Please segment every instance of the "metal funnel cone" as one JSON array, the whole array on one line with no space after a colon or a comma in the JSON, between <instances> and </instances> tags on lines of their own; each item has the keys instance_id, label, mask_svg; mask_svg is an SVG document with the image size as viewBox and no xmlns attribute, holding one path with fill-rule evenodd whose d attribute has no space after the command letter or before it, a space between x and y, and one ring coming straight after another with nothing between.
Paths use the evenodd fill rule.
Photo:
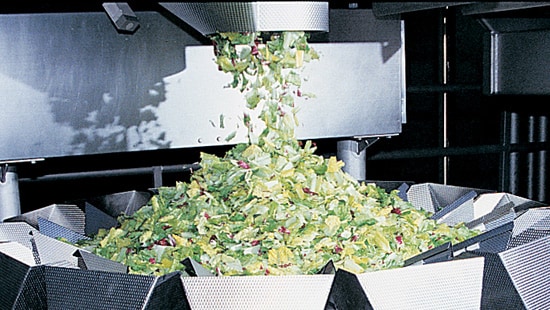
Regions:
<instances>
[{"instance_id":1,"label":"metal funnel cone","mask_svg":"<svg viewBox=\"0 0 550 310\"><path fill-rule=\"evenodd\" d=\"M329 7L328 2L308 1L259 1L257 2L167 2L159 4L170 12L206 36L219 32L251 32L290 31L329 31Z\"/></svg>"}]
</instances>

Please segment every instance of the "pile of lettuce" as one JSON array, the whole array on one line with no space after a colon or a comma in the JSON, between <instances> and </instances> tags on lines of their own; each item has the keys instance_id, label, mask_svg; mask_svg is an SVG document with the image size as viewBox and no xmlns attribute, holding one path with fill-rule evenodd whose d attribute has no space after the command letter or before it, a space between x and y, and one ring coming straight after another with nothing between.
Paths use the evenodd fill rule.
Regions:
<instances>
[{"instance_id":1,"label":"pile of lettuce","mask_svg":"<svg viewBox=\"0 0 550 310\"><path fill-rule=\"evenodd\" d=\"M179 182L175 186L161 187L148 203L131 216L123 215L119 218L119 226L103 230L81 245L99 255L126 264L131 273L160 275L184 269L183 260L190 257L217 275L278 275L318 273L328 262L353 273L401 267L406 259L447 242L460 242L479 234L461 224L451 227L430 219L430 214L401 199L396 191L388 192L376 185L359 182L342 170L344 163L334 157L326 158L315 154L316 148L311 141L298 141L293 134L297 122L294 98L305 95L300 93L301 81L299 71L303 63L320 58L307 42L307 34L302 32L284 32L273 36L264 45L258 33L221 33L212 37L216 53L216 62L221 70L234 75L231 86L245 93L247 109L260 109L259 118L265 125L260 133L255 132L247 113L243 119L249 130L249 143L237 144L222 157L201 153L200 169L193 173L188 182Z\"/></svg>"}]
</instances>

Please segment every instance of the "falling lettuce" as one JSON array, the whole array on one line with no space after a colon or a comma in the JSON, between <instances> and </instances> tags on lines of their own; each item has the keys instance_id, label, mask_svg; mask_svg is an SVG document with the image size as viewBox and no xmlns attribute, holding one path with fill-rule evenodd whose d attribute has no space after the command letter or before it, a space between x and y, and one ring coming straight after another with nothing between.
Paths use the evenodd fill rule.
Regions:
<instances>
[{"instance_id":1,"label":"falling lettuce","mask_svg":"<svg viewBox=\"0 0 550 310\"><path fill-rule=\"evenodd\" d=\"M374 184L361 183L341 170L345 164L334 157L326 158L315 154L316 148L311 141L297 141L293 131L297 123L293 97L301 96L299 70L303 64L320 57L307 43L307 34L302 32L275 33L265 45L258 33L221 33L212 37L216 53L216 61L220 69L233 75L231 86L248 93L247 109L262 109L259 118L267 127L260 133L253 132L250 119L245 117L244 122L249 129L249 143L237 144L222 157L201 153L200 170L194 172L188 182L178 182L175 186L161 187L148 203L131 216L121 215L119 225L108 230L102 230L90 240L80 244L99 255L126 264L131 273L161 275L183 269L182 260L192 258L217 275L281 275L318 273L330 260L337 267L355 273L401 267L406 259L447 242L460 242L479 234L462 224L451 227L430 219L430 214L401 199L396 191L387 192Z\"/></svg>"}]
</instances>

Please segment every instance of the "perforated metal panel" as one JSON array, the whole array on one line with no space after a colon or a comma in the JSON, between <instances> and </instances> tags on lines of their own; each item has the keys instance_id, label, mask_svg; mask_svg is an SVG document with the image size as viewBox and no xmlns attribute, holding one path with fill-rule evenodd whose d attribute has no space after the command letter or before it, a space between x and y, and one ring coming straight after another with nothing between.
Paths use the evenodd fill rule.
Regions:
<instances>
[{"instance_id":1,"label":"perforated metal panel","mask_svg":"<svg viewBox=\"0 0 550 310\"><path fill-rule=\"evenodd\" d=\"M16 256L21 256L15 248L7 249L4 247L0 251L0 309L47 309L46 304L46 293L43 278L43 267L37 267L30 268L26 263L18 260L8 255L3 251L13 254L14 252ZM24 249L28 249L20 245ZM32 260L30 263L33 264Z\"/></svg>"},{"instance_id":2,"label":"perforated metal panel","mask_svg":"<svg viewBox=\"0 0 550 310\"><path fill-rule=\"evenodd\" d=\"M378 310L389 309L421 309L425 310L432 309L436 310L447 309L480 309L483 277L484 258L472 258L468 259L446 262L441 262L418 266L412 266L401 268L361 274L357 276L373 308Z\"/></svg>"},{"instance_id":3,"label":"perforated metal panel","mask_svg":"<svg viewBox=\"0 0 550 310\"><path fill-rule=\"evenodd\" d=\"M548 309L550 305L550 273L550 208L532 208L516 213L511 206L518 200L512 199L503 199L501 208L507 208L512 211L506 215L513 214L515 218L503 225L489 230L482 234L458 244L452 245L453 257L448 258L452 260L475 257L482 257L486 258L483 277L482 309ZM421 263L429 263L429 260L422 260ZM417 260L423 258L419 256Z\"/></svg>"},{"instance_id":4,"label":"perforated metal panel","mask_svg":"<svg viewBox=\"0 0 550 310\"><path fill-rule=\"evenodd\" d=\"M35 262L32 251L29 247L25 247L25 246L17 242L0 242L0 253L8 256L28 266L35 266Z\"/></svg>"},{"instance_id":5,"label":"perforated metal panel","mask_svg":"<svg viewBox=\"0 0 550 310\"><path fill-rule=\"evenodd\" d=\"M44 279L44 266L37 266L29 269L26 275L25 280L25 285L22 287L16 302L14 305L13 309L21 310L38 309L49 309L47 305L46 296L47 294Z\"/></svg>"},{"instance_id":6,"label":"perforated metal panel","mask_svg":"<svg viewBox=\"0 0 550 310\"><path fill-rule=\"evenodd\" d=\"M544 208L538 209L531 209L519 216L514 222L515 225L513 231L513 235L507 248L513 248L541 238L550 235L550 209Z\"/></svg>"},{"instance_id":7,"label":"perforated metal panel","mask_svg":"<svg viewBox=\"0 0 550 310\"><path fill-rule=\"evenodd\" d=\"M432 218L439 222L443 222L449 225L455 225L462 222L466 222L472 220L474 217L474 200L477 196L476 192L472 190L463 195L433 215Z\"/></svg>"},{"instance_id":8,"label":"perforated metal panel","mask_svg":"<svg viewBox=\"0 0 550 310\"><path fill-rule=\"evenodd\" d=\"M165 2L159 4L204 35L208 35L218 32L238 32L269 31L301 30L306 31L329 31L328 16L328 2L310 1L260 1L256 2L183 2L177 3Z\"/></svg>"},{"instance_id":9,"label":"perforated metal panel","mask_svg":"<svg viewBox=\"0 0 550 310\"><path fill-rule=\"evenodd\" d=\"M464 196L468 196L472 192L478 194L489 192L488 190L446 185L431 183L423 183L421 184L412 184L407 193L408 200L416 207L435 213L452 204Z\"/></svg>"},{"instance_id":10,"label":"perforated metal panel","mask_svg":"<svg viewBox=\"0 0 550 310\"><path fill-rule=\"evenodd\" d=\"M513 284L510 277L506 271L502 262L498 256L498 254L485 252L474 252L461 255L461 256L472 257L485 257L485 263L483 273L483 284L481 305L480 309L487 310L494 310L511 309L520 310L525 308L520 296Z\"/></svg>"},{"instance_id":11,"label":"perforated metal panel","mask_svg":"<svg viewBox=\"0 0 550 310\"><path fill-rule=\"evenodd\" d=\"M452 245L453 255L456 256L465 251L497 253L504 251L507 247L511 234L513 223L508 223L506 224L485 232L479 235L459 243Z\"/></svg>"},{"instance_id":12,"label":"perforated metal panel","mask_svg":"<svg viewBox=\"0 0 550 310\"><path fill-rule=\"evenodd\" d=\"M39 233L39 231L26 223L18 222L13 223L9 223L3 222L5 223L0 223L0 241L10 241L17 242L21 244L30 249L31 245L30 240L32 237L29 233L35 234Z\"/></svg>"},{"instance_id":13,"label":"perforated metal panel","mask_svg":"<svg viewBox=\"0 0 550 310\"><path fill-rule=\"evenodd\" d=\"M503 262L505 267L522 299L528 309L550 309L550 236L547 236L531 242L505 251L499 254L500 257Z\"/></svg>"},{"instance_id":14,"label":"perforated metal panel","mask_svg":"<svg viewBox=\"0 0 550 310\"><path fill-rule=\"evenodd\" d=\"M83 211L75 205L69 204L55 204L29 212L4 220L8 222L25 222L37 229L38 229L38 218L42 218L82 234L84 233L84 219L85 215Z\"/></svg>"},{"instance_id":15,"label":"perforated metal panel","mask_svg":"<svg viewBox=\"0 0 550 310\"><path fill-rule=\"evenodd\" d=\"M77 258L73 255L79 248L70 244L58 240L39 233L34 235L34 238L38 252L40 260L42 264L55 264L61 262L66 266L70 266L73 268L77 268L78 265Z\"/></svg>"},{"instance_id":16,"label":"perforated metal panel","mask_svg":"<svg viewBox=\"0 0 550 310\"><path fill-rule=\"evenodd\" d=\"M232 309L265 309L324 309L329 293L334 275L305 275L301 276L266 276L226 277L184 277L182 280L191 308L208 310L221 309L225 310Z\"/></svg>"},{"instance_id":17,"label":"perforated metal panel","mask_svg":"<svg viewBox=\"0 0 550 310\"><path fill-rule=\"evenodd\" d=\"M75 232L63 226L59 225L55 223L42 218L38 218L38 224L39 230L42 234L52 238L57 238L62 237L71 243L75 243L83 239L90 239L81 233Z\"/></svg>"},{"instance_id":18,"label":"perforated metal panel","mask_svg":"<svg viewBox=\"0 0 550 310\"><path fill-rule=\"evenodd\" d=\"M75 269L50 267L46 266L45 278L46 282L48 307L50 309L118 309L122 310L137 309L141 309L144 305L149 291L155 280L153 276L146 277L146 276L129 275L117 273L110 273L98 271L86 271Z\"/></svg>"},{"instance_id":19,"label":"perforated metal panel","mask_svg":"<svg viewBox=\"0 0 550 310\"><path fill-rule=\"evenodd\" d=\"M5 253L27 265L32 266L44 264L48 264L54 266L61 266L73 268L77 268L77 258L72 255L79 249L71 244L54 239L41 233L25 223L4 223L0 225L0 235L5 234L11 236L6 243L0 243L0 252Z\"/></svg>"}]
</instances>

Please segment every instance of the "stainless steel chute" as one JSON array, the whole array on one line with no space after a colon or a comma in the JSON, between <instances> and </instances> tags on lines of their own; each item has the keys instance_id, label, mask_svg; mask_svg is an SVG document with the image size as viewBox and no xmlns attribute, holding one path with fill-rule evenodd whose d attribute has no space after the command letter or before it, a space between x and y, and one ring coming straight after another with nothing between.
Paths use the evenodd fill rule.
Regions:
<instances>
[{"instance_id":1,"label":"stainless steel chute","mask_svg":"<svg viewBox=\"0 0 550 310\"><path fill-rule=\"evenodd\" d=\"M256 2L164 2L160 5L206 36L217 32L284 31L300 30L305 31L329 31L329 9L328 2L310 1L258 1Z\"/></svg>"}]
</instances>

